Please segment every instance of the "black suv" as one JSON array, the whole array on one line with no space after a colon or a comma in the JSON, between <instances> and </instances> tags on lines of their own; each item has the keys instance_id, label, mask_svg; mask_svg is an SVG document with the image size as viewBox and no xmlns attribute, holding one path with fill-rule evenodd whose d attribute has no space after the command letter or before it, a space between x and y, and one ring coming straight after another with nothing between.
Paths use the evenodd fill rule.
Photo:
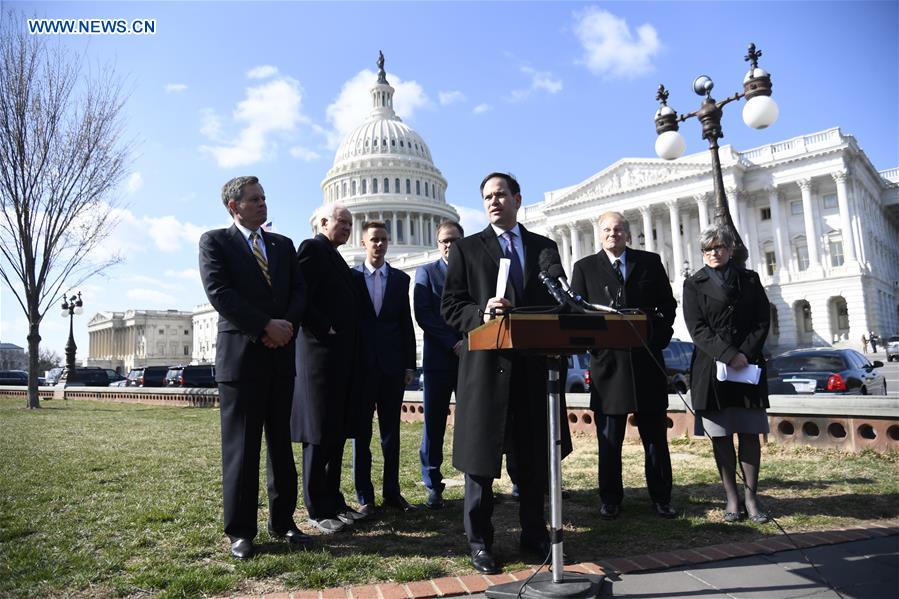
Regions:
<instances>
[{"instance_id":1,"label":"black suv","mask_svg":"<svg viewBox=\"0 0 899 599\"><path fill-rule=\"evenodd\" d=\"M75 372L76 376L74 381L69 382L69 376L70 372L67 368L63 370L58 380L59 385L60 384L94 387L108 387L112 380L107 370L97 367L76 367Z\"/></svg>"},{"instance_id":2,"label":"black suv","mask_svg":"<svg viewBox=\"0 0 899 599\"><path fill-rule=\"evenodd\" d=\"M214 365L191 365L180 367L174 367L167 372L166 379L166 386L173 387L196 388L212 388L216 387Z\"/></svg>"},{"instance_id":3,"label":"black suv","mask_svg":"<svg viewBox=\"0 0 899 599\"><path fill-rule=\"evenodd\" d=\"M0 370L0 385L23 386L27 386L28 382L28 376L27 372L18 370Z\"/></svg>"},{"instance_id":4,"label":"black suv","mask_svg":"<svg viewBox=\"0 0 899 599\"><path fill-rule=\"evenodd\" d=\"M164 387L166 375L170 368L169 366L148 366L133 368L129 373L127 386L150 387Z\"/></svg>"}]
</instances>

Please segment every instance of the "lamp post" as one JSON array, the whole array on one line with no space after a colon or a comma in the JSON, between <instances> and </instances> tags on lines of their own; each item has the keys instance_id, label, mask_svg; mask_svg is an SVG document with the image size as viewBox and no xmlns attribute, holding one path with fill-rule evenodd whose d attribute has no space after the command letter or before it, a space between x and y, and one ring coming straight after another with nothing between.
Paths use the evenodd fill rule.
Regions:
<instances>
[{"instance_id":1,"label":"lamp post","mask_svg":"<svg viewBox=\"0 0 899 599\"><path fill-rule=\"evenodd\" d=\"M61 307L61 316L64 318L68 316L70 324L69 336L65 347L67 374L67 384L76 380L77 374L75 363L77 347L73 335L73 315L83 313L83 303L80 291L76 294L68 298L64 298Z\"/></svg>"},{"instance_id":2,"label":"lamp post","mask_svg":"<svg viewBox=\"0 0 899 599\"><path fill-rule=\"evenodd\" d=\"M771 97L771 75L758 66L758 59L763 53L753 44L749 44L747 55L743 58L752 64L743 81L744 92L738 92L718 102L711 95L714 84L710 77L703 75L696 78L693 83L694 93L705 97L698 110L680 116L666 104L670 93L660 83L656 97L660 104L655 114L656 129L658 136L655 146L657 156L670 161L681 156L685 148L685 142L678 130L678 123L696 116L702 125L702 137L708 141L711 154L715 202L715 224L729 228L737 242L732 260L741 267L745 267L748 252L734 226L725 194L717 140L724 137L721 127L722 107L733 101L745 98L747 102L743 110L743 121L750 127L760 129L768 127L777 120L779 113L777 105Z\"/></svg>"}]
</instances>

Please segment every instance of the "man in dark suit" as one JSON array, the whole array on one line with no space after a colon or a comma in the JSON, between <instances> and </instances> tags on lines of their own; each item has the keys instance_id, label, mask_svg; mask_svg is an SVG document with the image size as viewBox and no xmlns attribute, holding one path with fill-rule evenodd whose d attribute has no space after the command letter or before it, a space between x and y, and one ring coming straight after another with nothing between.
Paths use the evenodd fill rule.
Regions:
<instances>
[{"instance_id":1,"label":"man in dark suit","mask_svg":"<svg viewBox=\"0 0 899 599\"><path fill-rule=\"evenodd\" d=\"M427 507L438 510L443 507L442 493L445 487L440 469L443 461L443 443L451 396L456 387L458 372L458 357L462 346L461 335L446 323L440 312L440 305L446 274L449 253L453 243L465 236L460 224L454 221L442 221L436 229L437 245L441 255L440 259L417 268L413 296L415 319L423 331L423 348L422 365L424 385L423 395L424 413L424 428L419 452L422 480L428 491Z\"/></svg>"},{"instance_id":2,"label":"man in dark suit","mask_svg":"<svg viewBox=\"0 0 899 599\"><path fill-rule=\"evenodd\" d=\"M352 215L341 204L328 204L320 209L316 216L319 232L314 238L303 241L298 251L298 262L308 286L308 306L297 337L296 367L297 375L290 421L292 439L303 444L303 486L309 524L324 534L338 533L363 516L348 507L340 490L341 472L345 440L353 434L350 425L354 410L352 403L358 331L358 300L349 267L336 248L348 241L352 225Z\"/></svg>"},{"instance_id":3,"label":"man in dark suit","mask_svg":"<svg viewBox=\"0 0 899 599\"><path fill-rule=\"evenodd\" d=\"M548 484L547 410L546 401L547 366L544 357L527 357L491 351L469 351L467 342L463 342L459 368L458 389L454 422L453 465L465 474L464 523L473 566L482 573L495 573L499 571L493 552L493 479L500 477L503 451L514 451L518 465L520 543L522 550L542 562L550 549L544 514L544 493ZM490 223L484 230L452 244L442 300L442 313L448 325L466 335L492 317L491 312L530 306L554 306L555 302L538 278L538 257L543 249L557 250L556 242L527 230L516 221L522 198L518 182L509 174L492 172L480 184L484 208ZM510 260L509 278L503 296L496 297L497 276L501 258ZM563 419L563 440L570 452L567 421Z\"/></svg>"},{"instance_id":4,"label":"man in dark suit","mask_svg":"<svg viewBox=\"0 0 899 599\"><path fill-rule=\"evenodd\" d=\"M361 513L367 517L375 511L374 489L371 479L372 454L370 450L373 414L377 411L384 466L382 494L384 505L407 511L416 509L401 494L399 478L400 431L400 415L405 387L415 375L416 350L409 298L410 276L388 265L386 259L389 242L385 222L371 221L363 224L362 244L366 251L366 260L353 271L360 299L360 347L362 379L359 431L354 440L354 480Z\"/></svg>"},{"instance_id":5,"label":"man in dark suit","mask_svg":"<svg viewBox=\"0 0 899 599\"><path fill-rule=\"evenodd\" d=\"M591 362L591 408L594 412L599 448L600 517L609 520L618 517L623 496L621 472L621 452L629 413L634 413L645 454L645 475L650 496L657 514L665 518L675 518L676 510L671 506L672 474L667 438L667 373L659 367L664 365L662 351L672 338L676 304L666 272L657 254L627 247L630 237L629 224L619 212L607 212L600 216L602 251L579 260L574 266L571 287L588 301L620 308L638 308L648 316L650 333L647 343L649 351L642 347L625 350L601 349L594 353Z\"/></svg>"},{"instance_id":6,"label":"man in dark suit","mask_svg":"<svg viewBox=\"0 0 899 599\"><path fill-rule=\"evenodd\" d=\"M247 559L254 554L253 540L257 532L258 477L262 433L266 436L269 513L268 531L271 536L284 538L293 545L306 545L310 539L298 530L293 519L297 498L297 478L288 425L294 377L294 331L305 310L305 284L296 262L296 254L291 239L260 229L267 219L266 197L257 177L237 177L227 182L222 189L222 200L233 220L232 227L204 232L199 244L199 266L202 281L209 301L219 314L215 369L219 392L222 448L224 511L224 530L231 540L231 554L238 559Z\"/></svg>"}]
</instances>

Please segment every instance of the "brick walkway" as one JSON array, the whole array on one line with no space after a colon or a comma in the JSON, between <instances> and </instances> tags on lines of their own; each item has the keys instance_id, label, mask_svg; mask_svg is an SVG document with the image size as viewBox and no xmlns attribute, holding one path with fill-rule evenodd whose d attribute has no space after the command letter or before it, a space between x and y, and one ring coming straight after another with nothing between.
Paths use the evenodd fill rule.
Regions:
<instances>
[{"instance_id":1,"label":"brick walkway","mask_svg":"<svg viewBox=\"0 0 899 599\"><path fill-rule=\"evenodd\" d=\"M630 574L687 565L692 565L754 555L770 554L798 547L807 548L899 534L899 518L871 524L865 527L791 534L793 544L783 535L770 536L750 543L726 543L698 548L584 562L566 566L565 571L599 575L609 573ZM536 570L530 569L490 576L480 575L457 576L402 584L388 583L316 590L299 590L261 595L265 599L423 599L481 594L489 587L499 583L524 580Z\"/></svg>"}]
</instances>

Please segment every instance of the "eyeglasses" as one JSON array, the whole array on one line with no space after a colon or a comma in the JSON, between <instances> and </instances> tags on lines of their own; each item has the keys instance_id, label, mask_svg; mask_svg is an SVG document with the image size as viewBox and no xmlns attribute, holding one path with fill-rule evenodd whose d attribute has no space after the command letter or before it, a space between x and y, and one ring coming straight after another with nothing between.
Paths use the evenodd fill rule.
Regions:
<instances>
[{"instance_id":1,"label":"eyeglasses","mask_svg":"<svg viewBox=\"0 0 899 599\"><path fill-rule=\"evenodd\" d=\"M716 245L711 247L702 248L702 252L709 254L716 252L723 252L730 249L728 246L722 245Z\"/></svg>"},{"instance_id":2,"label":"eyeglasses","mask_svg":"<svg viewBox=\"0 0 899 599\"><path fill-rule=\"evenodd\" d=\"M438 243L443 246L447 247L451 245L460 238L447 238L449 239L438 240Z\"/></svg>"}]
</instances>

